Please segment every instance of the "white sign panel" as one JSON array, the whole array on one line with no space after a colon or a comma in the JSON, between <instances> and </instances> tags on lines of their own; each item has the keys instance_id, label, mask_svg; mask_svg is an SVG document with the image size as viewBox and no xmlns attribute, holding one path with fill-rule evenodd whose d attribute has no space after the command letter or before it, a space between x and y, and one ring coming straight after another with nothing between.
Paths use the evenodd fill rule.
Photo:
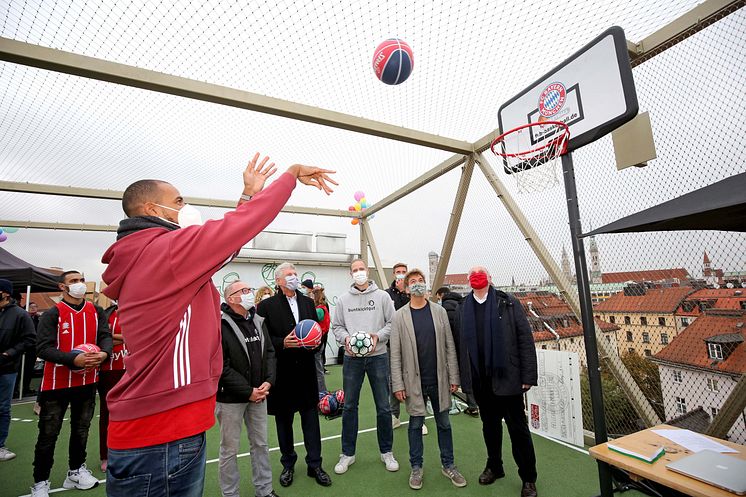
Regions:
<instances>
[{"instance_id":1,"label":"white sign panel","mask_svg":"<svg viewBox=\"0 0 746 497\"><path fill-rule=\"evenodd\" d=\"M531 431L579 446L583 446L582 406L580 392L580 361L577 353L571 352L538 349L537 353L538 371L538 386L531 388L527 394L528 418Z\"/></svg>"}]
</instances>

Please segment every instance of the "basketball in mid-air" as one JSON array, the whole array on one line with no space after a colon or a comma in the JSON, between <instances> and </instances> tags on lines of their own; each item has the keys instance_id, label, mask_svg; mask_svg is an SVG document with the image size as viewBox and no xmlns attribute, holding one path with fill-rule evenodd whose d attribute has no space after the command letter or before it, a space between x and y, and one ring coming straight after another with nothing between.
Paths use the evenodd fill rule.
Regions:
<instances>
[{"instance_id":1,"label":"basketball in mid-air","mask_svg":"<svg viewBox=\"0 0 746 497\"><path fill-rule=\"evenodd\" d=\"M386 40L379 44L374 53L372 64L375 73L378 79L388 85L397 85L402 83L407 80L411 73L413 68L413 53L411 47L403 40L396 38L392 38Z\"/></svg>"}]
</instances>

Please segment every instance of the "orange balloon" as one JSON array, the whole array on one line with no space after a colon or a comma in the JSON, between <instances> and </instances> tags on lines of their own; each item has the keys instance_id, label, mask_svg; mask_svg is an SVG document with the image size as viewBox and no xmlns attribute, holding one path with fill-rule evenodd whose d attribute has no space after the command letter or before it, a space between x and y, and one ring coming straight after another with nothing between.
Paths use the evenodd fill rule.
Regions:
<instances>
[{"instance_id":1,"label":"orange balloon","mask_svg":"<svg viewBox=\"0 0 746 497\"><path fill-rule=\"evenodd\" d=\"M356 225L359 224L359 219L357 218L353 218L351 221L352 225Z\"/></svg>"}]
</instances>

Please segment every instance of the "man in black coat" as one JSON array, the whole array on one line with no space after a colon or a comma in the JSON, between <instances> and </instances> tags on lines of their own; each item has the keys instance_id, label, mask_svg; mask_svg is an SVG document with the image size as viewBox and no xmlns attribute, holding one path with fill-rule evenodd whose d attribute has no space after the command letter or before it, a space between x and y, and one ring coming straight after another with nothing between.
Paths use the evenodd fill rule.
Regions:
<instances>
[{"instance_id":1,"label":"man in black coat","mask_svg":"<svg viewBox=\"0 0 746 497\"><path fill-rule=\"evenodd\" d=\"M464 391L473 393L479 406L488 458L486 466L479 478L479 484L492 484L496 479L504 477L501 449L502 445L502 419L506 422L510 436L513 456L523 483L520 497L536 497L536 458L524 409L523 394L537 383L537 360L531 329L522 307L516 298L492 287L490 273L482 266L475 266L469 270L469 281L473 291L466 296L461 306L460 359L461 384Z\"/></svg>"},{"instance_id":2,"label":"man in black coat","mask_svg":"<svg viewBox=\"0 0 746 497\"><path fill-rule=\"evenodd\" d=\"M303 438L306 451L307 474L323 486L331 485L331 478L322 468L320 425L316 408L318 401L318 387L316 379L315 349L302 348L294 333L294 328L299 321L306 319L317 321L317 314L313 300L302 295L298 290L300 283L295 267L289 263L282 263L275 269L275 278L279 291L272 297L263 301L257 313L264 318L277 358L277 369L276 382L273 386L268 397L268 411L275 419L283 469L279 481L284 488L292 484L297 456L294 448L293 421L295 412L300 413Z\"/></svg>"},{"instance_id":3,"label":"man in black coat","mask_svg":"<svg viewBox=\"0 0 746 497\"><path fill-rule=\"evenodd\" d=\"M436 291L436 297L447 313L456 350L457 357L460 357L460 344L459 340L460 330L460 308L463 298L457 293L450 291L449 287L443 286ZM475 417L479 416L479 409L473 394L464 392L467 407L464 412L469 415Z\"/></svg>"},{"instance_id":4,"label":"man in black coat","mask_svg":"<svg viewBox=\"0 0 746 497\"><path fill-rule=\"evenodd\" d=\"M220 425L221 441L219 455L219 482L223 497L240 497L240 475L237 461L242 423L246 425L250 448L253 483L256 497L278 497L272 487L272 477L267 436L267 407L266 398L272 386L276 381L276 363L274 347L261 317L255 314L254 294L245 282L235 281L224 290L224 302L222 306L221 335L223 355L223 372L219 382L215 412Z\"/></svg>"},{"instance_id":5,"label":"man in black coat","mask_svg":"<svg viewBox=\"0 0 746 497\"><path fill-rule=\"evenodd\" d=\"M26 311L19 307L12 297L13 291L12 283L5 279L0 279L0 462L12 459L17 455L5 447L10 425L10 408L17 372L18 364L26 349L34 349L35 339L35 334L33 322Z\"/></svg>"}]
</instances>

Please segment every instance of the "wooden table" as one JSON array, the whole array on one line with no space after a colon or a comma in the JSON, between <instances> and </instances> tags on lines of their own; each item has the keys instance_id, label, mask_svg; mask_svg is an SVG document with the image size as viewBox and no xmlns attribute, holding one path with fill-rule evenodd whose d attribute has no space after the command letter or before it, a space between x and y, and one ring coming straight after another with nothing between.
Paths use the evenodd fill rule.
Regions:
<instances>
[{"instance_id":1,"label":"wooden table","mask_svg":"<svg viewBox=\"0 0 746 497\"><path fill-rule=\"evenodd\" d=\"M617 452L610 450L605 443L590 448L589 453L596 459L627 471L633 479L647 479L695 497L732 497L737 495L667 469L666 465L693 453L670 440L650 431L654 429L679 429L675 427L663 424L650 429L644 430L621 438L618 440L635 440L664 447L666 453L659 459L651 464ZM728 454L746 460L746 446L737 444L722 440L709 437L722 444L730 447L739 452Z\"/></svg>"}]
</instances>

